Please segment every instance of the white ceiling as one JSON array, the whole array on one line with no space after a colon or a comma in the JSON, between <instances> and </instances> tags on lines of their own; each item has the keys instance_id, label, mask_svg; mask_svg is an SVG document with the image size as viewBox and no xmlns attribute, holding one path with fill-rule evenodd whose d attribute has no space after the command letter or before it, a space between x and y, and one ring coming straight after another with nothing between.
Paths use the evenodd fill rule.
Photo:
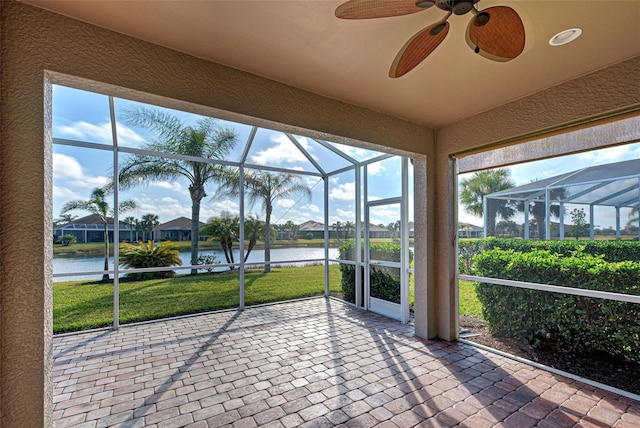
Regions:
<instances>
[{"instance_id":1,"label":"white ceiling","mask_svg":"<svg viewBox=\"0 0 640 428\"><path fill-rule=\"evenodd\" d=\"M398 79L388 78L389 68L396 54L408 39L423 28L443 17L445 13L435 7L412 15L368 20L349 21L337 19L333 12L342 1L282 0L131 1L113 0L22 0L28 3L148 41L327 96L421 124L436 127L454 122L516 99L640 54L640 0L605 1L587 0L526 0L506 1L482 0L478 5L479 10L496 5L509 5L519 13L525 25L526 37L525 51L517 58L507 63L494 62L475 54L465 41L465 31L471 15L450 17L450 33L435 52L413 71ZM582 27L583 35L571 44L560 47L550 47L548 41L554 34L571 27Z\"/></svg>"}]
</instances>

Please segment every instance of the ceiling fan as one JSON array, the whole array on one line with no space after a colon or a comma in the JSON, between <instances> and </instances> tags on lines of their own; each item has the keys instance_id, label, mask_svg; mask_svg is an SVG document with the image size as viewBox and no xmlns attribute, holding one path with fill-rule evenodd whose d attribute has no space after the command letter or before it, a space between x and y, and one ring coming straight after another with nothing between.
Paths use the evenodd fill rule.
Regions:
<instances>
[{"instance_id":1,"label":"ceiling fan","mask_svg":"<svg viewBox=\"0 0 640 428\"><path fill-rule=\"evenodd\" d=\"M349 0L336 8L335 16L342 19L367 19L400 16L420 12L435 6L447 13L443 19L421 30L405 43L393 62L388 75L393 78L401 77L413 69L429 56L442 42L448 34L449 28L448 18L452 15L462 15L472 12L473 16L467 27L466 39L469 45L477 54L495 61L504 62L515 58L521 54L524 48L525 40L524 26L520 17L515 10L506 6L495 6L479 11L475 5L481 0Z\"/></svg>"}]
</instances>

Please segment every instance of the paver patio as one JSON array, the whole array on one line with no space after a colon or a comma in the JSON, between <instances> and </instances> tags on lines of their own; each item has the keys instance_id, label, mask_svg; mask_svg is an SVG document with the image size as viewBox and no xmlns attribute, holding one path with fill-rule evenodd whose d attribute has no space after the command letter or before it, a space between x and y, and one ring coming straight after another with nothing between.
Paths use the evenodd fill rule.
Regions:
<instances>
[{"instance_id":1,"label":"paver patio","mask_svg":"<svg viewBox=\"0 0 640 428\"><path fill-rule=\"evenodd\" d=\"M461 343L420 340L413 335L413 327L324 298L300 301L126 327L118 331L102 331L54 337L54 426L93 427L181 427L327 426L382 427L438 426L493 427L640 426L640 403Z\"/></svg>"}]
</instances>

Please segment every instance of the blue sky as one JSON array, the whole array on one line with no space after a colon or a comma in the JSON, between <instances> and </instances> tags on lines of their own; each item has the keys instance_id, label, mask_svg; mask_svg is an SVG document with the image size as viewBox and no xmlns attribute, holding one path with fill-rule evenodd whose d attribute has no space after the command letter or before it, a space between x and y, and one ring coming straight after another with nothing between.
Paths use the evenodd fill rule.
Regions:
<instances>
[{"instance_id":1,"label":"blue sky","mask_svg":"<svg viewBox=\"0 0 640 428\"><path fill-rule=\"evenodd\" d=\"M112 145L112 133L107 96L55 85L53 95L53 137L101 144L106 147ZM68 201L87 199L92 189L109 182L113 168L113 153L108 151L55 144L53 153L54 169L54 217L58 217L62 206ZM142 186L120 192L120 200L131 199L137 203L137 210L121 214L122 217L133 216L138 218L147 213L157 214L162 222L181 216L191 218L191 202L186 178L172 181L151 180ZM248 162L258 165L267 165L299 171L317 171L313 165L285 134L261 128L257 133L248 156ZM290 220L297 224L310 220L324 222L323 182L317 176L301 175L302 179L312 190L312 200L293 198L278 200L272 218L272 223L284 223ZM353 172L346 172L329 178L329 223L355 221L355 177ZM400 158L393 158L369 165L369 200L400 196ZM141 148L155 137L146 130L130 126L120 119L122 110L132 106L142 106L142 104L116 98L115 103L118 145L122 147ZM296 141L326 170L333 171L348 165L346 161L311 139L295 135ZM203 200L200 216L201 222L225 212L237 213L239 209L238 200L218 197L213 183L207 190L208 196ZM236 161L240 159L251 129L248 125L219 120L217 124L233 129L238 137L238 143L227 159ZM372 212L371 222L387 224L399 219L398 209L381 207ZM381 153L332 143L348 155L360 160L372 158ZM174 110L162 109L176 116L186 125L194 125L199 116ZM262 205L246 206L246 212L263 218ZM82 216L87 214L76 210L75 215ZM120 162L128 155L121 153Z\"/></svg>"},{"instance_id":2,"label":"blue sky","mask_svg":"<svg viewBox=\"0 0 640 428\"><path fill-rule=\"evenodd\" d=\"M107 96L54 85L53 110L54 137L111 145L112 134ZM86 199L93 188L106 184L109 180L113 165L113 154L107 151L60 145L54 145L54 217L59 216L62 205L71 200ZM510 166L512 181L520 185L590 166L640 158L640 144L630 144L567 156ZM184 179L171 181L150 181L143 186L121 192L120 200L131 199L137 203L138 209L122 214L139 218L146 213L156 213L162 222L181 216L191 217L191 200L188 194L188 182ZM316 171L315 167L289 139L284 133L260 128L248 155L248 162L259 165L268 165L300 171ZM302 175L302 179L312 190L312 200L291 198L278 200L272 219L273 223L284 223L290 220L297 224L310 220L323 222L323 184L319 177ZM329 178L329 223L355 221L355 177L353 172L346 172ZM368 198L372 200L400 196L400 159L396 157L371 164L368 169ZM145 129L132 127L123 122L120 115L123 109L144 104L116 98L115 105L119 146L141 148L155 137ZM324 168L331 171L347 166L346 161L311 139L295 135L296 141ZM201 222L225 212L237 213L240 207L237 200L216 197L215 184L207 188L208 196L203 201L200 217ZM235 161L240 159L251 129L248 125L218 120L219 125L232 128L240 140L227 159ZM397 205L372 209L371 220L373 224L387 224L399 219ZM371 159L381 153L359 148L330 143L357 160ZM615 227L615 213L611 208L596 210L596 224L601 227ZM162 109L173 114L187 125L194 124L199 116L181 111ZM482 219L469 214L460 205L458 216L460 221L482 226ZM246 206L246 213L263 218L262 205ZM629 210L622 210L622 224L626 223ZM522 223L522 216L516 216L512 219ZM80 211L72 213L79 216L86 215ZM410 213L414 207L410 196ZM459 180L471 175L459 175Z\"/></svg>"}]
</instances>

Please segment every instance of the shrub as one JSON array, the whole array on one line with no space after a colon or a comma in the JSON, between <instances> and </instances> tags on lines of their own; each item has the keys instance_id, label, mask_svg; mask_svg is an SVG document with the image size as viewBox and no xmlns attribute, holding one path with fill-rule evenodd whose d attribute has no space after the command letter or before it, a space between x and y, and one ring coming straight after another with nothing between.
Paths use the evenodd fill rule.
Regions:
<instances>
[{"instance_id":1,"label":"shrub","mask_svg":"<svg viewBox=\"0 0 640 428\"><path fill-rule=\"evenodd\" d=\"M64 234L66 235L62 235L59 239L59 242L64 246L68 246L71 244L75 244L77 241L77 237L71 234Z\"/></svg>"},{"instance_id":2,"label":"shrub","mask_svg":"<svg viewBox=\"0 0 640 428\"><path fill-rule=\"evenodd\" d=\"M371 269L370 278L371 296L396 303L400 303L400 269L391 267L380 266L376 266ZM370 246L370 253L371 259L399 262L401 255L401 246L398 244L380 243L372 243ZM355 265L340 264L340 270L342 274L341 283L344 300L355 304ZM356 249L354 240L351 240L339 247L340 259L345 260L355 260L355 253ZM409 264L413 259L413 252L409 251ZM362 277L364 280L364 268L361 268Z\"/></svg>"},{"instance_id":3,"label":"shrub","mask_svg":"<svg viewBox=\"0 0 640 428\"><path fill-rule=\"evenodd\" d=\"M625 357L640 363L640 305L638 304L482 283L476 283L477 295L483 306L483 316L494 334L512 336L528 340L532 346L556 346L563 350L579 354L587 354L597 351ZM554 253L548 250L533 250L529 252L519 252L512 250L495 249L478 254L475 259L476 273L481 276L627 294L640 295L640 263L630 261L610 262L602 255L596 256L579 251L568 254Z\"/></svg>"},{"instance_id":4,"label":"shrub","mask_svg":"<svg viewBox=\"0 0 640 428\"><path fill-rule=\"evenodd\" d=\"M484 251L498 248L507 250L511 249L518 252L528 252L534 250L548 250L553 254L569 255L578 251L586 254L597 255L602 255L606 261L612 262L627 261L640 262L640 241L632 240L617 240L577 241L573 240L555 241L487 238L489 239L461 239L458 244L459 270L460 274L473 274L473 258Z\"/></svg>"},{"instance_id":5,"label":"shrub","mask_svg":"<svg viewBox=\"0 0 640 428\"><path fill-rule=\"evenodd\" d=\"M138 246L126 243L121 244L120 259L120 265L125 268L142 268L159 267L178 266L183 265L174 242L169 241L165 241L156 246L152 240L146 242L138 241ZM138 280L175 277L175 271L167 270L169 271L155 272L133 273L126 274L126 277Z\"/></svg>"},{"instance_id":6,"label":"shrub","mask_svg":"<svg viewBox=\"0 0 640 428\"><path fill-rule=\"evenodd\" d=\"M220 264L220 262L215 254L210 254L212 255L200 255L197 260L197 264L200 265L207 265ZM205 270L209 273L213 272L213 267L208 266L210 267L203 267L199 269L201 270Z\"/></svg>"}]
</instances>

